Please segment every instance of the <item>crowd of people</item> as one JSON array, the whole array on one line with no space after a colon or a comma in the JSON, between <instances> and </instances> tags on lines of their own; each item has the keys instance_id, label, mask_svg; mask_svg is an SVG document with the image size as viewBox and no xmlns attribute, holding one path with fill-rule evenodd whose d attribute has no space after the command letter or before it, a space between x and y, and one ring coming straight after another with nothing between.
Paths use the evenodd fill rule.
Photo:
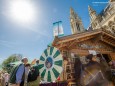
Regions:
<instances>
[{"instance_id":1,"label":"crowd of people","mask_svg":"<svg viewBox=\"0 0 115 86\"><path fill-rule=\"evenodd\" d=\"M76 81L80 83L77 83L78 85L79 86L81 81L83 81L82 83L86 84L84 85L87 86L97 86L97 83L100 86L108 86L107 84L109 83L107 77L109 76L106 76L106 71L110 70L107 68L109 68L114 71L115 71L115 60L111 60L107 65L106 62L102 58L94 56L90 54L91 55L86 56L88 63L85 65L82 64L79 58L76 59L75 64L78 66L75 66L75 71L77 75L75 75L76 77ZM27 57L24 57L21 61L23 62L15 66L12 70L10 74L9 74L5 71L0 71L0 86L39 86L40 81L39 70L39 60L36 61L36 65L32 66L32 65L28 63L28 61ZM109 75L108 73L107 75ZM92 80L91 78L92 76ZM107 67L108 66L110 67ZM115 72L114 73L115 75Z\"/></svg>"},{"instance_id":2,"label":"crowd of people","mask_svg":"<svg viewBox=\"0 0 115 86\"><path fill-rule=\"evenodd\" d=\"M37 60L35 65L32 65L28 63L28 60L25 56L21 61L21 63L17 65L15 65L12 69L11 73L9 74L5 71L0 71L0 86L39 86L40 79L39 74L39 67L38 69L39 60Z\"/></svg>"},{"instance_id":3,"label":"crowd of people","mask_svg":"<svg viewBox=\"0 0 115 86\"><path fill-rule=\"evenodd\" d=\"M111 76L115 76L111 74L111 70L115 70L115 61L113 60L108 63L106 61L103 57L90 54L85 57L87 62L85 63L87 64L82 64L82 62L81 62L79 57L76 58L75 63L76 67L75 65L75 72L76 82L77 86L115 86L112 84L115 84L111 79ZM115 74L115 71L114 72Z\"/></svg>"}]
</instances>

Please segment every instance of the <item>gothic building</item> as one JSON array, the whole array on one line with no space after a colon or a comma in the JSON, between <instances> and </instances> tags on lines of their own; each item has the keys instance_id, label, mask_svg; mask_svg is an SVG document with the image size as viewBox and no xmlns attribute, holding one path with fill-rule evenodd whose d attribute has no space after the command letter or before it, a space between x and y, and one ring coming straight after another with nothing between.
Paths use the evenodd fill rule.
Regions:
<instances>
[{"instance_id":1,"label":"gothic building","mask_svg":"<svg viewBox=\"0 0 115 86\"><path fill-rule=\"evenodd\" d=\"M81 20L78 15L74 12L73 8L70 8L70 21L72 34L74 34L79 33L84 31L84 28Z\"/></svg>"},{"instance_id":2,"label":"gothic building","mask_svg":"<svg viewBox=\"0 0 115 86\"><path fill-rule=\"evenodd\" d=\"M107 6L103 10L100 14L97 14L95 10L90 6L88 6L89 13L90 17L90 24L88 28L88 30L85 30L83 26L82 22L78 15L76 14L72 8L70 8L70 22L72 34L67 36L59 37L55 37L54 41L53 41L52 45L60 50L64 58L63 68L65 68L60 76L60 81L67 81L68 83L72 83L76 82L75 74L75 67L77 66L75 63L76 59L79 57L82 64L86 65L87 63L86 59L85 57L90 54L92 53L96 55L97 55L97 58L96 58L98 61L98 55L99 56L104 59L105 59L106 67L103 68L107 69L108 67L108 62L112 60L115 60L115 4L114 2L115 0L110 0ZM115 77L114 76L113 80L115 81ZM70 86L72 85L67 85Z\"/></svg>"},{"instance_id":3,"label":"gothic building","mask_svg":"<svg viewBox=\"0 0 115 86\"><path fill-rule=\"evenodd\" d=\"M104 8L100 14L97 14L95 10L90 6L88 6L89 13L90 17L90 24L89 28L93 30L102 28L114 34L115 34L115 5L114 0L110 0L108 4L105 9Z\"/></svg>"}]
</instances>

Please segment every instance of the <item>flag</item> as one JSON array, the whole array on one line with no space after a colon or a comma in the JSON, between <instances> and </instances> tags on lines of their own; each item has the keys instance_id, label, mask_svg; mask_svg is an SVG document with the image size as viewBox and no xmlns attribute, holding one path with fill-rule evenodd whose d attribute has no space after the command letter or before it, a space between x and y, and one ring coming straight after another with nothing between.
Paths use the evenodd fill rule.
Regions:
<instances>
[{"instance_id":1,"label":"flag","mask_svg":"<svg viewBox=\"0 0 115 86\"><path fill-rule=\"evenodd\" d=\"M58 22L53 23L53 26L54 30L53 31L54 37L57 36L63 36L64 34L62 25L62 21L58 21Z\"/></svg>"}]
</instances>

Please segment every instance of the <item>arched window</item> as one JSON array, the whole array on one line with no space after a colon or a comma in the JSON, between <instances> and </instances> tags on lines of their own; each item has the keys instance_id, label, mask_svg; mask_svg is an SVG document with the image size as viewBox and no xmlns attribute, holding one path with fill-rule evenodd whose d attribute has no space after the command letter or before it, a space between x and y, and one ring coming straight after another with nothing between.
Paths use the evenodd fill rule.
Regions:
<instances>
[{"instance_id":1,"label":"arched window","mask_svg":"<svg viewBox=\"0 0 115 86\"><path fill-rule=\"evenodd\" d=\"M77 22L76 24L77 30L80 31L80 26Z\"/></svg>"}]
</instances>

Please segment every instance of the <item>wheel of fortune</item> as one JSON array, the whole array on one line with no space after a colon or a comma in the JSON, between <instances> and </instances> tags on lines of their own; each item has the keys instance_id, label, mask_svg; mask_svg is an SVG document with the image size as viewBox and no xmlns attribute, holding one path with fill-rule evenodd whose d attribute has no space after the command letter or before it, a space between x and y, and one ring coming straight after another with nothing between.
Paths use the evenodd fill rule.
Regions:
<instances>
[{"instance_id":1,"label":"wheel of fortune","mask_svg":"<svg viewBox=\"0 0 115 86\"><path fill-rule=\"evenodd\" d=\"M48 47L47 50L46 48L40 58L39 63L39 67L40 75L43 80L47 82L51 82L56 80L59 76L63 69L62 64L63 66L63 60L62 56L60 52L57 48L53 47Z\"/></svg>"}]
</instances>

